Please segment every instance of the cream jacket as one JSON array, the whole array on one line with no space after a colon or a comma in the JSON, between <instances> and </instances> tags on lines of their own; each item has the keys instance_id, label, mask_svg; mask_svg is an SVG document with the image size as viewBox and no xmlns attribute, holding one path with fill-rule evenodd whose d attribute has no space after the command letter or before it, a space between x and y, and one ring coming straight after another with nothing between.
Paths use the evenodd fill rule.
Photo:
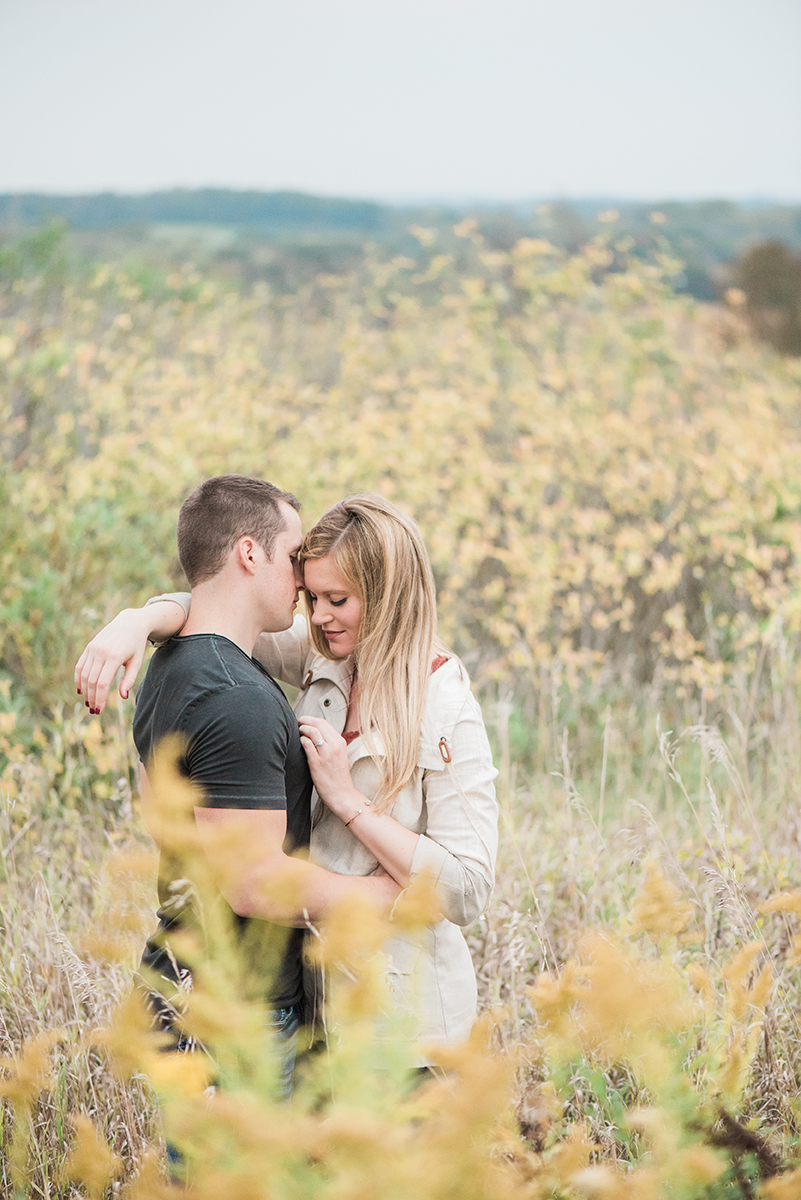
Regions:
<instances>
[{"instance_id":1,"label":"cream jacket","mask_svg":"<svg viewBox=\"0 0 801 1200\"><path fill-rule=\"evenodd\" d=\"M411 1015L418 1045L456 1043L467 1037L476 1014L476 976L462 929L479 918L486 907L493 887L498 833L498 810L493 782L497 776L480 710L463 666L452 658L431 675L424 713L416 773L387 811L406 828L420 834L412 861L412 878L427 870L434 878L445 919L418 935L393 938L385 945L389 984L400 1010ZM318 654L310 644L305 619L299 616L287 632L260 635L253 655L275 678L300 689L294 707L296 714L324 718L340 733L345 726L352 660L332 661ZM338 874L368 875L379 867L376 858L324 803L314 791L310 858L321 866ZM348 759L355 787L369 798L376 794L381 770L359 736L348 745ZM165 597L187 604L187 594L171 594Z\"/></svg>"}]
</instances>

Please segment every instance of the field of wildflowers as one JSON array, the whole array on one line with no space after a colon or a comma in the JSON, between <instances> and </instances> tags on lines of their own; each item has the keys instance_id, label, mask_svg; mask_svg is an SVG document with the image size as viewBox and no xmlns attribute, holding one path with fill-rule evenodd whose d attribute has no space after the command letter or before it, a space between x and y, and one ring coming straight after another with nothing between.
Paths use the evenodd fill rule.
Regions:
<instances>
[{"instance_id":1,"label":"field of wildflowers","mask_svg":"<svg viewBox=\"0 0 801 1200\"><path fill-rule=\"evenodd\" d=\"M504 253L486 250L470 221L462 223L460 258L441 253L430 230L416 229L423 262L366 252L358 270L279 296L260 284L244 294L193 269L70 263L55 232L39 234L0 255L0 363L2 531L0 702L0 1186L9 1197L125 1194L146 1199L172 1194L158 1158L164 1124L193 1167L199 1196L319 1197L797 1196L800 1068L798 946L801 756L798 719L801 606L801 363L753 344L738 306L708 307L673 293L670 257L641 262L612 228L572 258L533 238ZM469 665L495 742L504 825L498 883L489 912L469 933L487 1016L469 1047L442 1061L444 1076L410 1094L402 1057L378 1074L371 1057L381 999L372 963L383 930L348 913L327 932L322 952L332 965L332 1016L346 1034L310 1063L290 1110L272 1102L272 1051L235 999L237 965L223 930L214 944L217 988L198 989L196 1021L229 1029L226 1088L204 1099L205 1080L153 1049L128 998L130 971L152 918L152 853L139 824L126 705L113 703L100 721L86 716L71 688L72 664L89 634L119 607L180 582L172 537L177 506L198 479L224 470L262 475L299 493L307 522L346 491L379 489L418 517L435 563L443 635Z\"/></svg>"}]
</instances>

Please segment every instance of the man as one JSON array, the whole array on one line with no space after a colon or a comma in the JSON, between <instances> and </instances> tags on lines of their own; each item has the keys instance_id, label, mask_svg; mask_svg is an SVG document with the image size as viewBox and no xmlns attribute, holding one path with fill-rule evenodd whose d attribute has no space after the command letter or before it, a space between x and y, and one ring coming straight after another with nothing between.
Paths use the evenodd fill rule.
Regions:
<instances>
[{"instance_id":1,"label":"man","mask_svg":"<svg viewBox=\"0 0 801 1200\"><path fill-rule=\"evenodd\" d=\"M256 991L271 974L267 1001L274 1026L287 1038L297 1030L302 1013L301 928L305 920L323 917L342 896L358 891L380 907L389 907L399 890L390 876L361 878L336 875L290 854L309 845L311 781L295 718L279 686L250 655L261 631L277 632L291 625L301 583L296 559L302 538L297 499L264 481L230 474L208 480L194 491L181 508L177 534L179 558L192 590L191 612L183 630L155 651L137 699L133 736L142 762L142 794L146 812L150 802L147 770L164 736L175 732L184 740L178 769L199 788L204 799L194 812L210 868L247 944ZM149 980L163 979L161 1014L168 1026L172 1007L190 979L170 946L170 932L186 924L186 891L173 876L181 870L161 854L159 930L146 946L142 964ZM267 887L278 875L290 886L294 901ZM286 1087L293 1055L288 1056L285 1075Z\"/></svg>"}]
</instances>

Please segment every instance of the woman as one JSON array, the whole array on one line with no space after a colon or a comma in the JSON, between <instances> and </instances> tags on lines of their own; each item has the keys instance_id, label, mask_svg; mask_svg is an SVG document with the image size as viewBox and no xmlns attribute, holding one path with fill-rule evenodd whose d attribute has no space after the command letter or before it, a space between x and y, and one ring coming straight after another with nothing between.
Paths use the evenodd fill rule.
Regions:
<instances>
[{"instance_id":1,"label":"woman","mask_svg":"<svg viewBox=\"0 0 801 1200\"><path fill-rule=\"evenodd\" d=\"M295 706L314 784L311 856L321 866L341 874L368 874L382 866L403 887L424 871L434 878L444 919L417 936L392 938L387 944L388 978L399 1004L417 1013L419 1043L455 1043L467 1037L476 1013L476 978L461 928L481 916L493 887L498 815L493 783L495 774L482 717L462 664L437 641L434 581L427 553L415 522L380 495L368 494L349 498L331 508L306 537L300 555L311 623L297 617L290 631L260 636L253 655L275 677L300 689ZM107 684L122 662L141 663L144 644L132 652L131 629L142 629L141 610L126 610L89 645L76 668L76 684L98 712L98 682ZM169 603L174 633L180 629L189 596L175 594L157 599ZM150 626L166 634L164 603ZM124 696L133 678L130 668L120 688Z\"/></svg>"}]
</instances>

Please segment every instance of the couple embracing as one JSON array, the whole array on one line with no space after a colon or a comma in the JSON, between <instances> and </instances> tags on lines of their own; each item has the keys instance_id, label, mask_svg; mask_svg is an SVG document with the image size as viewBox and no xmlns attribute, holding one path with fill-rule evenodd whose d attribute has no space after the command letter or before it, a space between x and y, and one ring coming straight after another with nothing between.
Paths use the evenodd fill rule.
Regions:
<instances>
[{"instance_id":1,"label":"couple embracing","mask_svg":"<svg viewBox=\"0 0 801 1200\"><path fill-rule=\"evenodd\" d=\"M425 547L415 522L379 494L357 495L335 504L303 538L297 498L262 480L228 474L207 480L183 503L178 524L178 553L192 592L171 594L119 614L88 646L75 669L76 684L91 711L101 711L117 668L126 666L120 694L127 698L149 639L159 644L138 694L133 735L142 764L143 807L147 815L148 769L161 738L176 732L183 739L179 770L199 787L203 801L194 811L210 861L254 961L270 962L268 995L261 996L286 1047L284 1088L290 1091L294 1034L304 1019L302 926L323 918L343 896L357 892L385 912L416 876L426 871L434 880L443 917L414 945L399 937L384 947L390 982L398 1004L415 1010L419 1066L428 1064L423 1046L463 1041L476 1012L476 978L462 928L481 916L493 886L498 814L493 783L496 775L481 715L462 664L437 640L434 580ZM177 999L188 980L170 945L170 933L182 924L176 886L163 855L159 889L159 928L144 948L143 965L149 982L158 981L154 1007L183 1047ZM300 902L279 901L264 883L288 870ZM275 679L299 689L293 712ZM302 589L310 619L292 616ZM309 862L290 856L308 848Z\"/></svg>"}]
</instances>

